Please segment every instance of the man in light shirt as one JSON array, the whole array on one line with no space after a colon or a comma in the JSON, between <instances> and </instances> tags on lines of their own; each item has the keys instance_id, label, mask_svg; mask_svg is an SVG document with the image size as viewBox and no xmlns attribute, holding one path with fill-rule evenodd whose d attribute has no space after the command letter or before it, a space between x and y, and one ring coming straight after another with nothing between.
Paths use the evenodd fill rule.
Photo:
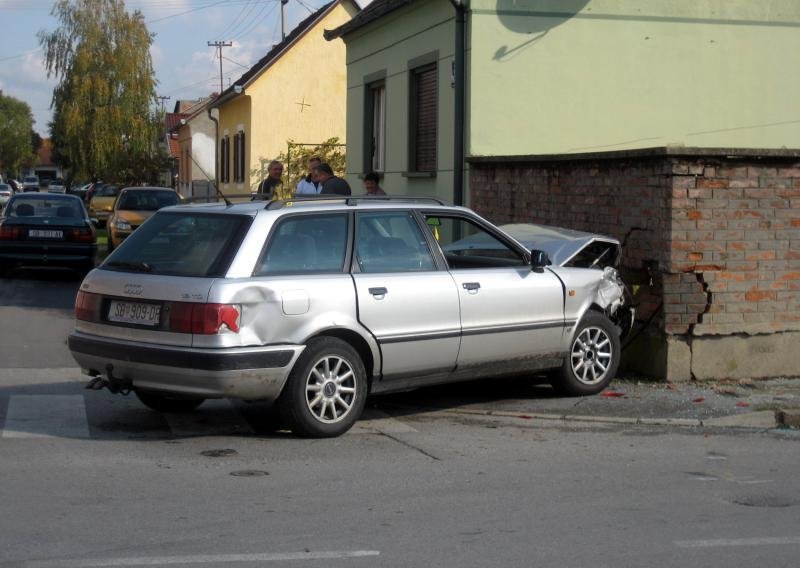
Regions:
<instances>
[{"instance_id":1,"label":"man in light shirt","mask_svg":"<svg viewBox=\"0 0 800 568\"><path fill-rule=\"evenodd\" d=\"M314 195L319 194L321 187L321 183L317 181L314 176L314 168L322 162L320 157L314 156L308 160L308 175L297 184L295 192L296 195Z\"/></svg>"}]
</instances>

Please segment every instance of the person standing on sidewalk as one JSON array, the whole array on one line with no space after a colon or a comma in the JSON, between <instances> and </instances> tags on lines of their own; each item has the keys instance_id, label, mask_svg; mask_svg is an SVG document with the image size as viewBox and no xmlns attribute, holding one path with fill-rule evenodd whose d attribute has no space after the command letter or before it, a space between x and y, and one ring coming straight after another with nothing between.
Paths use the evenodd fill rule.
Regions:
<instances>
[{"instance_id":1,"label":"person standing on sidewalk","mask_svg":"<svg viewBox=\"0 0 800 568\"><path fill-rule=\"evenodd\" d=\"M257 191L256 199L265 200L273 200L290 198L291 195L285 196L284 193L282 177L284 166L279 160L272 160L267 167L268 176L259 183Z\"/></svg>"},{"instance_id":2,"label":"person standing on sidewalk","mask_svg":"<svg viewBox=\"0 0 800 568\"><path fill-rule=\"evenodd\" d=\"M322 163L320 156L313 156L308 161L308 175L301 179L297 185L295 191L295 195L314 195L319 194L321 187L321 183L314 178L314 168Z\"/></svg>"},{"instance_id":3,"label":"person standing on sidewalk","mask_svg":"<svg viewBox=\"0 0 800 568\"><path fill-rule=\"evenodd\" d=\"M347 196L353 195L351 189L348 183L343 179L334 175L331 167L326 163L322 163L314 168L317 179L321 184L320 194L333 194Z\"/></svg>"},{"instance_id":4,"label":"person standing on sidewalk","mask_svg":"<svg viewBox=\"0 0 800 568\"><path fill-rule=\"evenodd\" d=\"M366 196L383 196L387 195L385 191L381 188L379 184L380 180L380 176L375 172L371 172L366 174L363 181L364 188L366 192Z\"/></svg>"}]
</instances>

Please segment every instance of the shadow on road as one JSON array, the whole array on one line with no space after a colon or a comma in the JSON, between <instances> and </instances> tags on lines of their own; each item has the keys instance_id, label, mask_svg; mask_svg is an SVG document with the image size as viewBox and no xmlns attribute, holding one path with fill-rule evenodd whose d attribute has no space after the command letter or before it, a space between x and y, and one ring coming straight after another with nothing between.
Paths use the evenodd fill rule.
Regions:
<instances>
[{"instance_id":1,"label":"shadow on road","mask_svg":"<svg viewBox=\"0 0 800 568\"><path fill-rule=\"evenodd\" d=\"M192 412L166 414L147 409L132 392L129 396L113 395L106 391L89 391L84 388L85 381L65 380L0 387L0 430L12 424L18 434L41 434L41 422L36 419L30 421L18 420L7 421L11 397L31 397L42 396L42 403L46 402L48 396L71 396L71 403L84 408L91 440L155 440L186 439L201 436L283 438L294 438L288 431L282 430L275 407L271 403L234 401L230 404L215 400L207 401ZM469 404L487 405L513 399L544 400L557 398L550 386L534 384L528 377L504 380L492 379L426 388L398 394L374 396L368 399L363 420L378 421L450 409ZM68 427L62 431L47 432L51 436L86 439L86 436L74 436ZM75 402L76 395L83 395L83 403Z\"/></svg>"},{"instance_id":2,"label":"shadow on road","mask_svg":"<svg viewBox=\"0 0 800 568\"><path fill-rule=\"evenodd\" d=\"M0 307L6 307L72 310L79 286L82 280L82 276L73 270L49 268L36 269L20 268L8 272L0 281Z\"/></svg>"}]
</instances>

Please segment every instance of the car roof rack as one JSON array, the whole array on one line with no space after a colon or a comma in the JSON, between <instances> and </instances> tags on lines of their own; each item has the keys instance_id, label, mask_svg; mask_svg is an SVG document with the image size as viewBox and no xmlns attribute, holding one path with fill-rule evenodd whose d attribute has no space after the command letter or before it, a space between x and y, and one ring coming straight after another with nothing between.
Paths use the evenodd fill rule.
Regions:
<instances>
[{"instance_id":1,"label":"car roof rack","mask_svg":"<svg viewBox=\"0 0 800 568\"><path fill-rule=\"evenodd\" d=\"M431 203L446 206L450 204L440 198L432 197L394 196L345 196L329 195L306 196L299 196L288 199L271 201L264 208L268 210L279 209L290 206L294 203L307 203L311 202L324 203L330 203L332 202L343 203L349 206L356 206L361 202L383 202L387 201L394 202L419 203Z\"/></svg>"}]
</instances>

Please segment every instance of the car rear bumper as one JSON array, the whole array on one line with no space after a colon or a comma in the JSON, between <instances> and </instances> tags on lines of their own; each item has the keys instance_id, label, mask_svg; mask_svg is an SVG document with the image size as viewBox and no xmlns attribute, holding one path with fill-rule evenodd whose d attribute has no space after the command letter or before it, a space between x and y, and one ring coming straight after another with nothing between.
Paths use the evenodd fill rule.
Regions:
<instances>
[{"instance_id":1,"label":"car rear bumper","mask_svg":"<svg viewBox=\"0 0 800 568\"><path fill-rule=\"evenodd\" d=\"M248 400L273 400L278 397L298 356L305 347L301 345L287 345L239 348L205 349L155 345L131 341L99 339L81 332L72 332L69 337L68 344L74 358L84 371L90 374L107 375L110 366L114 378L132 382L133 388L156 390L177 394L207 398L238 398Z\"/></svg>"},{"instance_id":2,"label":"car rear bumper","mask_svg":"<svg viewBox=\"0 0 800 568\"><path fill-rule=\"evenodd\" d=\"M21 266L53 266L83 269L94 266L97 249L96 244L67 243L44 243L29 241L20 241L0 245L0 266L6 267Z\"/></svg>"}]
</instances>

